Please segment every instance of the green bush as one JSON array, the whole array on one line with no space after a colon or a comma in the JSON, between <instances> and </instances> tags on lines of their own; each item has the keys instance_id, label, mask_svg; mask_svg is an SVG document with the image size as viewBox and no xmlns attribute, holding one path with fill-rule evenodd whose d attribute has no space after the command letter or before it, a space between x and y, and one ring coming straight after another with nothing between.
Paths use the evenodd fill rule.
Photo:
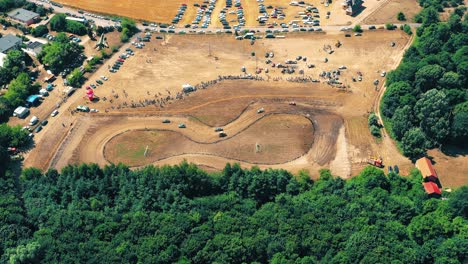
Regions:
<instances>
[{"instance_id":1,"label":"green bush","mask_svg":"<svg viewBox=\"0 0 468 264\"><path fill-rule=\"evenodd\" d=\"M393 24L389 23L388 22L385 26L387 30L393 30L397 27Z\"/></svg>"},{"instance_id":2,"label":"green bush","mask_svg":"<svg viewBox=\"0 0 468 264\"><path fill-rule=\"evenodd\" d=\"M397 19L400 21L405 21L406 19L406 18L403 12L399 12L397 15Z\"/></svg>"},{"instance_id":3,"label":"green bush","mask_svg":"<svg viewBox=\"0 0 468 264\"><path fill-rule=\"evenodd\" d=\"M380 128L375 125L371 125L370 127L370 131L373 136L376 137L381 137L381 135Z\"/></svg>"},{"instance_id":4,"label":"green bush","mask_svg":"<svg viewBox=\"0 0 468 264\"><path fill-rule=\"evenodd\" d=\"M355 25L353 29L354 32L362 32L362 29L360 25Z\"/></svg>"},{"instance_id":5,"label":"green bush","mask_svg":"<svg viewBox=\"0 0 468 264\"><path fill-rule=\"evenodd\" d=\"M48 33L49 31L47 27L48 26L42 25L40 25L38 26L31 31L33 32L31 32L34 37L40 37Z\"/></svg>"},{"instance_id":6,"label":"green bush","mask_svg":"<svg viewBox=\"0 0 468 264\"><path fill-rule=\"evenodd\" d=\"M408 24L403 24L405 25L401 25L400 28L402 30L409 35L412 35L413 34L411 28Z\"/></svg>"}]
</instances>

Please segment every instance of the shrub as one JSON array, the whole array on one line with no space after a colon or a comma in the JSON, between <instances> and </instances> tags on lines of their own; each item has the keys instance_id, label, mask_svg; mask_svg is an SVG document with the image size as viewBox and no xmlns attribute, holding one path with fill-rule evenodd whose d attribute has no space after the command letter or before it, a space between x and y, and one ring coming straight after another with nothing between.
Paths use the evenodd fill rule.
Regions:
<instances>
[{"instance_id":1,"label":"shrub","mask_svg":"<svg viewBox=\"0 0 468 264\"><path fill-rule=\"evenodd\" d=\"M355 25L353 29L354 32L362 32L362 29L360 25Z\"/></svg>"},{"instance_id":2,"label":"shrub","mask_svg":"<svg viewBox=\"0 0 468 264\"><path fill-rule=\"evenodd\" d=\"M381 135L380 128L374 125L372 125L371 127L370 125L370 130L371 134L375 137L381 137Z\"/></svg>"},{"instance_id":3,"label":"shrub","mask_svg":"<svg viewBox=\"0 0 468 264\"><path fill-rule=\"evenodd\" d=\"M388 22L385 26L387 30L393 30L397 27L393 24L389 23Z\"/></svg>"},{"instance_id":4,"label":"shrub","mask_svg":"<svg viewBox=\"0 0 468 264\"><path fill-rule=\"evenodd\" d=\"M401 25L400 28L402 30L409 35L412 35L413 34L411 30L411 27L409 25L405 24L403 25Z\"/></svg>"},{"instance_id":5,"label":"shrub","mask_svg":"<svg viewBox=\"0 0 468 264\"><path fill-rule=\"evenodd\" d=\"M397 15L397 19L400 21L405 21L406 19L406 18L403 12L399 12Z\"/></svg>"}]
</instances>

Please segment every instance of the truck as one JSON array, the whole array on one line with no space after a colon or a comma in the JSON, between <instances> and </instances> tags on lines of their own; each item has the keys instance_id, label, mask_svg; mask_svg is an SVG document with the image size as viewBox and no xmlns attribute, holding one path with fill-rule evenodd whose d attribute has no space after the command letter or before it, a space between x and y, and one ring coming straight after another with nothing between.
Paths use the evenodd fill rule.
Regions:
<instances>
[{"instance_id":1,"label":"truck","mask_svg":"<svg viewBox=\"0 0 468 264\"><path fill-rule=\"evenodd\" d=\"M367 163L371 165L376 167L381 168L383 167L383 161L381 157L377 158L378 157L370 157L367 159Z\"/></svg>"}]
</instances>

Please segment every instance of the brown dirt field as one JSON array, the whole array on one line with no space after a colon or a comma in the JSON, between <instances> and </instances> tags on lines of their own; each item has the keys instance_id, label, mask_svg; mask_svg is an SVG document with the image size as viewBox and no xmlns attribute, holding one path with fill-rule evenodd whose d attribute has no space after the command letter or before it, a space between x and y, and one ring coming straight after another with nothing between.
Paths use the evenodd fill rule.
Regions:
<instances>
[{"instance_id":1,"label":"brown dirt field","mask_svg":"<svg viewBox=\"0 0 468 264\"><path fill-rule=\"evenodd\" d=\"M313 142L313 128L311 123L307 118L299 116L278 114L266 116L250 125L239 133L214 142L197 142L175 130L149 130L135 130L122 133L111 139L106 145L104 152L105 158L114 163L122 162L131 166L140 166L170 157L185 154L195 154L219 156L234 160L245 161L251 163L270 164L283 163L301 156L309 150ZM260 151L256 152L256 143L260 144ZM147 145L149 150L145 158L144 152Z\"/></svg>"},{"instance_id":2,"label":"brown dirt field","mask_svg":"<svg viewBox=\"0 0 468 264\"><path fill-rule=\"evenodd\" d=\"M443 188L452 188L462 186L468 184L468 159L466 154L458 154L451 156L446 155L437 149L432 150L428 151L428 155L433 158L434 166Z\"/></svg>"},{"instance_id":3,"label":"brown dirt field","mask_svg":"<svg viewBox=\"0 0 468 264\"><path fill-rule=\"evenodd\" d=\"M196 120L205 124L212 127L217 127L224 126L231 122L235 119L239 117L242 112L246 111L252 103L252 99L248 98L244 98L236 100L236 104L230 104L228 105L224 102L219 102L208 105L205 107L191 111L190 115Z\"/></svg>"},{"instance_id":4,"label":"brown dirt field","mask_svg":"<svg viewBox=\"0 0 468 264\"><path fill-rule=\"evenodd\" d=\"M416 0L391 0L386 2L382 5L366 18L363 22L365 24L374 24L397 23L401 23L406 21L398 21L397 16L398 12L403 12L405 15L408 23L412 22L415 15L419 13L422 9L419 4Z\"/></svg>"},{"instance_id":5,"label":"brown dirt field","mask_svg":"<svg viewBox=\"0 0 468 264\"><path fill-rule=\"evenodd\" d=\"M105 66L97 71L94 76L106 75L110 80L95 90L101 100L90 104L78 95L74 97L69 109L78 104L85 104L98 109L99 113L76 114L72 117L67 113L62 118L72 118L74 124L70 132L57 132L56 141L44 136L37 142L38 148L44 149L63 137L63 141L56 150L40 155L32 153L24 162L29 165L61 168L67 164L83 162L95 162L101 165L109 164L103 156L106 144L115 136L131 130L172 130L182 134L177 135L199 142L213 142L220 139L213 131L213 126L223 126L228 135L227 142L230 136L247 137L246 143L251 154L253 140L276 137L260 134L265 128L257 129L249 135L243 129L262 124L261 116L255 111L263 106L266 114L279 114L296 117L305 116L312 120L314 131L312 145L306 150L302 149L297 158L291 161L280 160L282 164L268 165L281 158L281 155L256 160L241 152L232 151L228 148L217 148L221 143L214 144L210 153L218 153L219 157L199 154L208 151L203 144L193 145L185 154L156 161L155 165L174 164L185 159L213 170L223 168L226 162L240 161L240 165L248 167L256 165L262 168L282 168L295 172L305 168L313 173L322 168L330 168L341 177L348 177L364 166L363 160L370 154L383 156L390 165L398 164L402 168L410 167L411 163L398 152L394 145L377 142L369 134L366 120L367 112L372 110L378 93L372 83L374 79L385 80L379 76L380 71L394 68L409 38L399 31L366 32L362 37L345 38L342 34L315 34L311 35L293 34L282 40L258 40L254 46L227 36L171 36L164 42L152 40L143 50L135 50L136 55L128 59L118 73L110 74ZM343 71L340 80L350 86L345 93L322 83L293 83L285 81L287 77L265 63L263 55L267 51L275 51L273 62L283 62L299 55L307 56L308 62L317 66L309 70L304 62L297 63L297 68L305 70L305 75L317 78L320 71L335 69L344 64L349 68ZM216 79L220 75L238 75L243 64L251 74L256 66L271 69L269 74L260 74L266 81L223 81L206 89L201 89L179 100L169 100L160 106L130 107L132 103L137 104L146 100L174 97L184 83L194 84ZM323 45L333 45L338 39L344 44L331 55L323 51ZM360 70L365 78L362 82L351 82L351 78ZM160 121L168 117L172 122L169 127ZM186 123L187 129L176 129L178 123ZM259 59L250 57L250 51L255 51ZM287 105L290 100L296 101L297 106ZM167 142L177 143L170 135ZM395 48L390 47L391 40L397 43ZM323 62L324 57L330 58L328 63ZM281 81L272 81L281 76ZM286 144L276 145L284 148ZM115 60L118 52L111 60Z\"/></svg>"},{"instance_id":6,"label":"brown dirt field","mask_svg":"<svg viewBox=\"0 0 468 264\"><path fill-rule=\"evenodd\" d=\"M165 42L153 40L142 50L136 50L136 55L128 59L117 74L108 73L107 66L116 59L111 60L94 75L98 76L105 75L109 77L109 81L95 91L96 95L103 99L96 106L102 111L112 111L120 109L127 111L140 111L140 108L130 108L131 103L138 104L146 100L152 100L175 96L181 89L181 85L185 83L194 84L215 79L220 75L238 75L242 66L246 67L248 73L254 73L256 66L271 69L269 74L261 74L264 78L285 77L277 69L265 64L264 53L271 50L275 51L274 63L283 62L287 59L294 59L297 55L308 56L308 63L316 64L316 68L308 69L303 61L298 64L299 69L303 69L306 76L316 77L321 71L336 68L344 64L349 68L342 73L342 79L350 86L353 93L361 96L358 100L359 104L351 103L360 108L355 111L366 111L370 109L375 93L372 83L373 79L382 79L377 71L388 70L399 51L408 41L408 37L399 31L376 31L367 33L360 37L346 38L341 34L322 34L316 35L290 34L287 39L273 41L269 40L258 40L253 47L246 41L236 41L233 37L223 36L203 36L199 35L181 36L172 36ZM339 39L344 45L331 55L322 51L323 45L333 45ZM362 83L352 83L351 78L359 69L365 75ZM396 41L397 47L392 49L387 46L392 41ZM258 60L249 55L253 50L257 53ZM322 62L325 57L329 59L328 63ZM80 104L90 103L81 99ZM96 78L90 78L91 82ZM378 58L387 58L383 60Z\"/></svg>"}]
</instances>

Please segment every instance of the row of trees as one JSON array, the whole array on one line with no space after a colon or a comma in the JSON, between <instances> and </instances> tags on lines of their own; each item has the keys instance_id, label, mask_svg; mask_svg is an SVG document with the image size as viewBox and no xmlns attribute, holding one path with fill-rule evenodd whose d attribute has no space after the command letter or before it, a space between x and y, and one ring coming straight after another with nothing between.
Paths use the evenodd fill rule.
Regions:
<instances>
[{"instance_id":1,"label":"row of trees","mask_svg":"<svg viewBox=\"0 0 468 264\"><path fill-rule=\"evenodd\" d=\"M455 191L444 200L429 199L422 189L420 174L414 173L409 177L401 177L395 174L384 175L382 171L372 167L365 168L359 176L347 181L334 177L326 170L320 172L320 179L314 182L303 171L296 177L283 170L242 169L237 165L227 165L222 172L209 175L192 164L183 163L177 166L149 167L134 171L123 165L112 165L101 168L94 164L65 167L61 172L50 170L44 174L33 168L24 170L19 181L20 200L12 197L11 204L17 201L15 215L1 211L0 231L10 235L1 237L0 262L21 263L163 263L394 263L462 263L466 260L467 186Z\"/></svg>"},{"instance_id":2,"label":"row of trees","mask_svg":"<svg viewBox=\"0 0 468 264\"><path fill-rule=\"evenodd\" d=\"M0 0L0 12L7 12L11 10L12 9L17 8L22 6L27 2L24 0Z\"/></svg>"},{"instance_id":3,"label":"row of trees","mask_svg":"<svg viewBox=\"0 0 468 264\"><path fill-rule=\"evenodd\" d=\"M133 20L125 18L123 18L121 22L121 27L118 28L119 32L121 29L120 38L122 42L128 42L128 41L134 34L138 32L138 28L137 28L135 23Z\"/></svg>"},{"instance_id":4,"label":"row of trees","mask_svg":"<svg viewBox=\"0 0 468 264\"><path fill-rule=\"evenodd\" d=\"M382 113L389 124L394 138L400 142L404 154L414 159L424 155L426 149L440 146L446 144L454 143L459 146L468 142L468 114L465 109L468 99L468 49L466 45L468 38L468 19L464 18L465 8L456 8L446 23L439 22L438 13L433 6L424 9L420 15L423 25L417 31L417 38L414 45L408 49L400 66L388 74L387 83L388 87L382 101Z\"/></svg>"}]
</instances>

